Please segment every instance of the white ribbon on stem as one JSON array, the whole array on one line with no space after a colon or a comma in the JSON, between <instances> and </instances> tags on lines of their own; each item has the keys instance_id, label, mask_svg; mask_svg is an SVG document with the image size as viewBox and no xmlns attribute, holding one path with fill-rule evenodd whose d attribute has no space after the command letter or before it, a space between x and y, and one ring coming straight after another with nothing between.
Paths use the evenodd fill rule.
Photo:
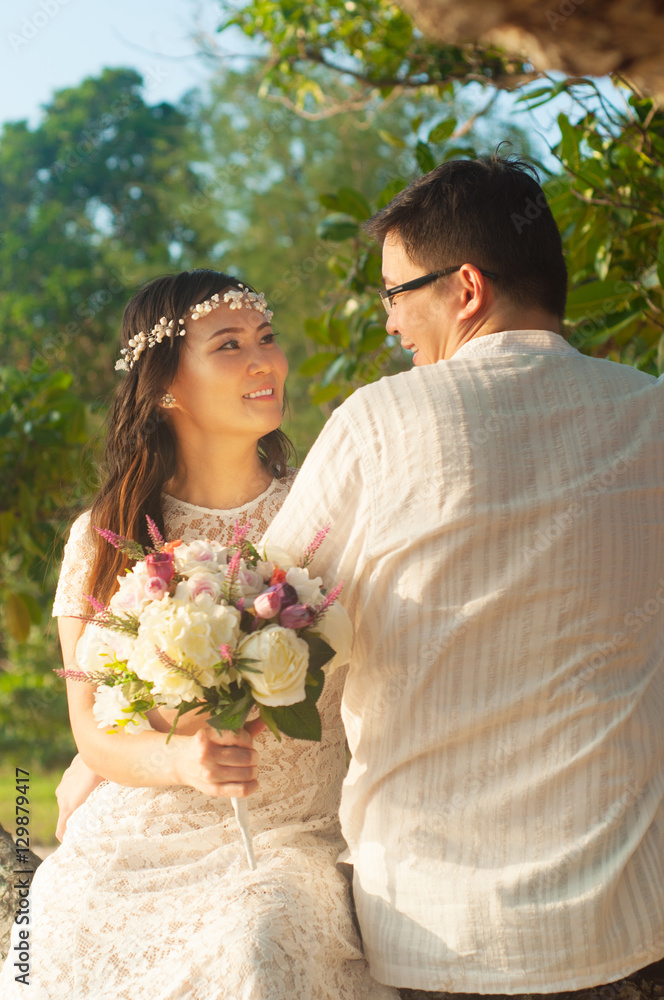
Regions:
<instances>
[{"instance_id":1,"label":"white ribbon on stem","mask_svg":"<svg viewBox=\"0 0 664 1000\"><path fill-rule=\"evenodd\" d=\"M247 857L248 866L251 870L255 870L257 866L254 852L251 832L250 828L248 807L246 799L238 799L232 796L231 799L237 823L240 830Z\"/></svg>"}]
</instances>

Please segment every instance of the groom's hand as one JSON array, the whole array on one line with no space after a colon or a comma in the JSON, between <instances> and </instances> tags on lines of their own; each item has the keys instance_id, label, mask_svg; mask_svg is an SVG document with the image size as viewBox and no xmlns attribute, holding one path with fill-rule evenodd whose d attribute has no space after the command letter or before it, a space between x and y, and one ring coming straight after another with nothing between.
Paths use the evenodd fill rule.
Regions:
<instances>
[{"instance_id":1,"label":"groom's hand","mask_svg":"<svg viewBox=\"0 0 664 1000\"><path fill-rule=\"evenodd\" d=\"M252 734L245 729L240 729L237 733L227 730L219 731L206 724L192 736L179 737L178 760L176 767L179 783L192 786L210 796L243 798L253 794L258 788L257 773L258 755L253 746Z\"/></svg>"}]
</instances>

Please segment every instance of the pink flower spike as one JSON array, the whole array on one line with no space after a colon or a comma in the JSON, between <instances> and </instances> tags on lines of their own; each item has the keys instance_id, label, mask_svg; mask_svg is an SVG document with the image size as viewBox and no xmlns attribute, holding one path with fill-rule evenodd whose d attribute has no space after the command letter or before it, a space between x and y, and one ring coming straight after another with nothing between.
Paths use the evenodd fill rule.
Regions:
<instances>
[{"instance_id":1,"label":"pink flower spike","mask_svg":"<svg viewBox=\"0 0 664 1000\"><path fill-rule=\"evenodd\" d=\"M166 666L173 668L179 669L180 665L163 650L155 647L159 660Z\"/></svg>"},{"instance_id":2,"label":"pink flower spike","mask_svg":"<svg viewBox=\"0 0 664 1000\"><path fill-rule=\"evenodd\" d=\"M90 604L96 613L103 613L108 610L106 605L101 602L91 595L83 595L84 599Z\"/></svg>"},{"instance_id":3,"label":"pink flower spike","mask_svg":"<svg viewBox=\"0 0 664 1000\"><path fill-rule=\"evenodd\" d=\"M120 548L122 543L126 541L126 539L109 529L101 528L95 525L94 528L102 538L115 547Z\"/></svg>"},{"instance_id":4,"label":"pink flower spike","mask_svg":"<svg viewBox=\"0 0 664 1000\"><path fill-rule=\"evenodd\" d=\"M236 519L235 524L233 537L231 543L233 547L240 545L245 540L251 524L250 520L248 520L241 526L239 519Z\"/></svg>"},{"instance_id":5,"label":"pink flower spike","mask_svg":"<svg viewBox=\"0 0 664 1000\"><path fill-rule=\"evenodd\" d=\"M226 579L233 580L239 569L241 558L241 552L237 551L233 555L229 561L226 574Z\"/></svg>"},{"instance_id":6,"label":"pink flower spike","mask_svg":"<svg viewBox=\"0 0 664 1000\"><path fill-rule=\"evenodd\" d=\"M91 681L90 675L82 671L79 671L67 668L54 668L54 671L60 678L83 681Z\"/></svg>"},{"instance_id":7,"label":"pink flower spike","mask_svg":"<svg viewBox=\"0 0 664 1000\"><path fill-rule=\"evenodd\" d=\"M314 555L326 537L331 527L331 522L316 534L313 540L307 548L300 562L300 567L305 568L311 561Z\"/></svg>"},{"instance_id":8,"label":"pink flower spike","mask_svg":"<svg viewBox=\"0 0 664 1000\"><path fill-rule=\"evenodd\" d=\"M327 610L339 597L343 589L345 581L343 581L332 589L325 597L320 609L321 613Z\"/></svg>"},{"instance_id":9,"label":"pink flower spike","mask_svg":"<svg viewBox=\"0 0 664 1000\"><path fill-rule=\"evenodd\" d=\"M146 514L146 518L148 530L151 539L156 549L159 550L166 543L160 532L155 522L150 516Z\"/></svg>"},{"instance_id":10,"label":"pink flower spike","mask_svg":"<svg viewBox=\"0 0 664 1000\"><path fill-rule=\"evenodd\" d=\"M220 649L221 656L223 661L227 661L228 663L232 663L233 656L231 648L228 644L221 644Z\"/></svg>"}]
</instances>

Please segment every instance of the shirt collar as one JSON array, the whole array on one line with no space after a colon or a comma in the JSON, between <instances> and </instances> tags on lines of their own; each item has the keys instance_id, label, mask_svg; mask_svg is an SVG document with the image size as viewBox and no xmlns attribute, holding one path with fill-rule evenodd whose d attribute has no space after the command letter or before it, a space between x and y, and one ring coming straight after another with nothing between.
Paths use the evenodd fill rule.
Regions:
<instances>
[{"instance_id":1,"label":"shirt collar","mask_svg":"<svg viewBox=\"0 0 664 1000\"><path fill-rule=\"evenodd\" d=\"M464 344L449 360L489 355L540 354L571 355L579 353L561 335L545 330L509 330L481 336L473 339Z\"/></svg>"}]
</instances>

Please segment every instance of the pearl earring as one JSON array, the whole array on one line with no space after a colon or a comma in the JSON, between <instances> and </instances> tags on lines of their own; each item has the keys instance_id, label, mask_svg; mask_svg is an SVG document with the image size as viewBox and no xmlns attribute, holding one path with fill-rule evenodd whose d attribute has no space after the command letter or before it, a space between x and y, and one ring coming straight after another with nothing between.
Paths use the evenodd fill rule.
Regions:
<instances>
[{"instance_id":1,"label":"pearl earring","mask_svg":"<svg viewBox=\"0 0 664 1000\"><path fill-rule=\"evenodd\" d=\"M172 408L172 407L176 401L174 397L169 391L162 396L160 401L161 405L167 408Z\"/></svg>"}]
</instances>

